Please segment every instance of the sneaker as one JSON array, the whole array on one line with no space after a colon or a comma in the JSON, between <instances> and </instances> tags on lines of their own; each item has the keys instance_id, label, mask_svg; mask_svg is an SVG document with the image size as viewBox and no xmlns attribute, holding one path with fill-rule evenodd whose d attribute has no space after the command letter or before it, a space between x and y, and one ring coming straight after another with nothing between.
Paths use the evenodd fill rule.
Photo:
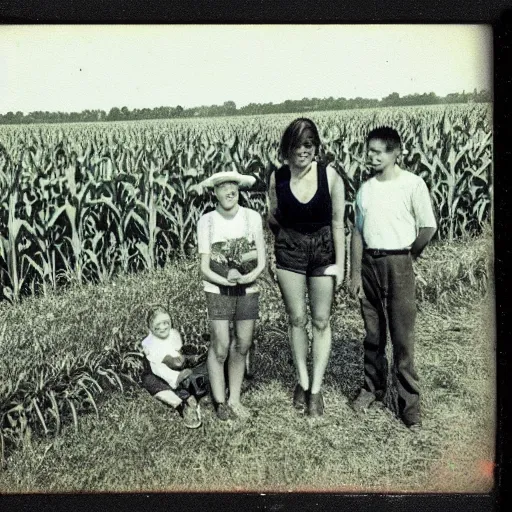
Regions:
<instances>
[{"instance_id":1,"label":"sneaker","mask_svg":"<svg viewBox=\"0 0 512 512\"><path fill-rule=\"evenodd\" d=\"M364 412L375 402L376 398L373 393L368 391L363 388L359 393L355 400L352 401L351 405L352 409L356 412Z\"/></svg>"},{"instance_id":2,"label":"sneaker","mask_svg":"<svg viewBox=\"0 0 512 512\"><path fill-rule=\"evenodd\" d=\"M309 392L303 389L299 382L297 383L294 390L293 397L293 407L299 410L303 410L307 404L307 396Z\"/></svg>"},{"instance_id":3,"label":"sneaker","mask_svg":"<svg viewBox=\"0 0 512 512\"><path fill-rule=\"evenodd\" d=\"M229 407L224 403L218 403L216 407L216 411L217 417L222 421L226 421L232 418L232 412L231 412Z\"/></svg>"},{"instance_id":4,"label":"sneaker","mask_svg":"<svg viewBox=\"0 0 512 512\"><path fill-rule=\"evenodd\" d=\"M213 402L213 400L210 394L208 393L199 399L199 402L202 407L208 407L212 406Z\"/></svg>"},{"instance_id":5,"label":"sneaker","mask_svg":"<svg viewBox=\"0 0 512 512\"><path fill-rule=\"evenodd\" d=\"M308 412L309 417L318 417L323 415L324 411L324 404L323 397L321 391L317 392L319 393L309 395Z\"/></svg>"},{"instance_id":6,"label":"sneaker","mask_svg":"<svg viewBox=\"0 0 512 512\"><path fill-rule=\"evenodd\" d=\"M202 423L200 415L199 406L193 407L187 404L185 404L182 410L182 415L184 423L187 428L194 429L200 427Z\"/></svg>"},{"instance_id":7,"label":"sneaker","mask_svg":"<svg viewBox=\"0 0 512 512\"><path fill-rule=\"evenodd\" d=\"M233 404L228 404L228 406L232 413L236 418L242 419L246 419L252 416L251 415L251 414L248 408L247 408L240 403L232 405Z\"/></svg>"}]
</instances>

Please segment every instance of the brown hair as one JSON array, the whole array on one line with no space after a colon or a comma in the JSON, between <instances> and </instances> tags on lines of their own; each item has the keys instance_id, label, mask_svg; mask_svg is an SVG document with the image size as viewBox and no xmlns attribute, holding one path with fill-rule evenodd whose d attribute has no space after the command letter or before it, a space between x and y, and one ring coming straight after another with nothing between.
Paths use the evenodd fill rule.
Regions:
<instances>
[{"instance_id":1,"label":"brown hair","mask_svg":"<svg viewBox=\"0 0 512 512\"><path fill-rule=\"evenodd\" d=\"M320 143L320 138L318 130L314 122L308 118L297 118L288 126L284 132L280 142L279 152L281 159L288 159L291 151L298 146L300 140L303 134L306 130L310 130L313 135L313 141L312 141L316 148L316 154L318 154Z\"/></svg>"},{"instance_id":2,"label":"brown hair","mask_svg":"<svg viewBox=\"0 0 512 512\"><path fill-rule=\"evenodd\" d=\"M156 316L161 313L170 315L166 308L160 305L156 305L158 306L154 306L149 309L146 316L146 320L148 328L151 328L151 325ZM172 319L171 322L172 324Z\"/></svg>"}]
</instances>

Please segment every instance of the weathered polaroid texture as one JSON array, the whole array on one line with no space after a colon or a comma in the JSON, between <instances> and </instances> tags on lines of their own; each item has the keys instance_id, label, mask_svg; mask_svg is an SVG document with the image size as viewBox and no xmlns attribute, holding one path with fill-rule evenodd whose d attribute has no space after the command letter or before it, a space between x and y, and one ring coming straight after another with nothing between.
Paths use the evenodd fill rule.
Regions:
<instances>
[{"instance_id":1,"label":"weathered polaroid texture","mask_svg":"<svg viewBox=\"0 0 512 512\"><path fill-rule=\"evenodd\" d=\"M0 422L1 492L168 491L489 492L493 485L495 424L494 305L492 259L492 176L491 29L477 25L217 26L12 26L0 30L0 242ZM203 362L211 340L197 246L197 220L216 206L215 191L199 186L204 179L225 169L256 177L255 185L240 191L239 204L262 215L266 226L269 176L282 165L277 151L285 128L298 116L312 119L320 131L320 156L342 175L345 194L345 284L334 296L331 319L332 347L322 386L325 413L315 419L292 407L297 378L289 342L288 318L277 282L273 234L265 227L267 268L258 279L259 310L240 400L250 415L221 421L210 401L200 404L201 426L192 430L172 405L157 401L141 386L142 342L149 334L146 316L149 309L161 304L182 340L184 353ZM357 414L350 406L362 386L364 326L358 300L350 295L350 242L353 228L355 194L368 175L366 137L371 129L384 125L397 129L403 143L399 166L422 177L428 188L439 228L415 266L416 288L415 362L421 385L422 426L414 433L397 418L396 383L391 372L385 397ZM241 275L247 247L232 246L230 260ZM311 341L316 328L309 319L305 332Z\"/></svg>"}]
</instances>

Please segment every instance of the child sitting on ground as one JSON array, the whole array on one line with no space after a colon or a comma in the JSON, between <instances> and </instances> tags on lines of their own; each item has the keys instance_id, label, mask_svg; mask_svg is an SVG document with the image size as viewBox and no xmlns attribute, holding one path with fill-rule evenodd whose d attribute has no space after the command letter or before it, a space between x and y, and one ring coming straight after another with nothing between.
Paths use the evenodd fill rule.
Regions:
<instances>
[{"instance_id":1,"label":"child sitting on ground","mask_svg":"<svg viewBox=\"0 0 512 512\"><path fill-rule=\"evenodd\" d=\"M179 331L173 329L169 313L162 307L155 307L148 312L147 323L150 333L142 342L142 347L144 355L144 371L142 377L142 385L152 396L175 409L180 413L187 428L198 428L201 424L201 420L198 399L207 394L208 388L208 382L207 375L195 372L188 366L197 364L199 356L186 356L182 354L182 341Z\"/></svg>"}]
</instances>

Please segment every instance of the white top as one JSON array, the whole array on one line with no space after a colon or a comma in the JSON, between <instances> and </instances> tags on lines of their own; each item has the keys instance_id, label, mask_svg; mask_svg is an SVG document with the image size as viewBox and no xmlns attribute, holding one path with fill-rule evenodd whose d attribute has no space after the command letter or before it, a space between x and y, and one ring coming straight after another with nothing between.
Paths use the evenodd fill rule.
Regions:
<instances>
[{"instance_id":1,"label":"white top","mask_svg":"<svg viewBox=\"0 0 512 512\"><path fill-rule=\"evenodd\" d=\"M169 336L165 339L161 339L150 333L142 342L142 346L143 352L150 364L151 370L155 375L163 379L174 389L177 387L177 379L180 372L172 369L162 362L166 356L170 356L175 357L179 356L182 345L181 334L175 329L171 329Z\"/></svg>"},{"instance_id":2,"label":"white top","mask_svg":"<svg viewBox=\"0 0 512 512\"><path fill-rule=\"evenodd\" d=\"M199 220L197 225L198 249L199 254L210 254L210 258L228 268L238 259L241 254L255 249L255 239L263 236L263 228L262 219L259 213L251 209L240 206L235 216L231 219L227 219L215 210L203 215ZM219 287L215 284L203 280L205 292L220 293ZM258 292L257 284L246 288L246 293Z\"/></svg>"},{"instance_id":3,"label":"white top","mask_svg":"<svg viewBox=\"0 0 512 512\"><path fill-rule=\"evenodd\" d=\"M364 246L369 248L395 250L409 248L417 237L419 227L436 227L436 221L427 187L422 178L408 171L402 170L394 180L380 181L374 176L361 185L356 197L356 226L363 238Z\"/></svg>"}]
</instances>

